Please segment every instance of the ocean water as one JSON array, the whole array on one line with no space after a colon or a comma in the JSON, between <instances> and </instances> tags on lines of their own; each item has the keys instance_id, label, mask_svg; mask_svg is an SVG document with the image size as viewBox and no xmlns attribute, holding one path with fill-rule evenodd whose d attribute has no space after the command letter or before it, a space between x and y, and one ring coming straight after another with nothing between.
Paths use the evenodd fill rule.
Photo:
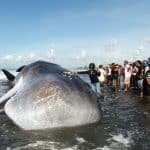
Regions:
<instances>
[{"instance_id":1,"label":"ocean water","mask_svg":"<svg viewBox=\"0 0 150 150\"><path fill-rule=\"evenodd\" d=\"M102 121L96 123L84 126L70 128L56 129L52 129L41 131L24 131L17 127L5 114L2 110L4 106L0 106L1 111L0 112L0 150L149 150L150 148L150 97L146 97L142 100L133 92L129 93L125 93L122 91L115 93L111 87L105 86L104 99L101 99L100 101L103 113ZM0 96L7 92L10 87L8 82L0 72ZM89 78L86 76L81 76L85 81L89 83Z\"/></svg>"}]
</instances>

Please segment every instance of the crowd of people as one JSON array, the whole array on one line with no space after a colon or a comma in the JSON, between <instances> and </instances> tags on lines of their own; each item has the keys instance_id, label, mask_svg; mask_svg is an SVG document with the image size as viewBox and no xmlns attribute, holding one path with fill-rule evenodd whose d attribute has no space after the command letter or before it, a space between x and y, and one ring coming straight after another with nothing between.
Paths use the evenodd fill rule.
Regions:
<instances>
[{"instance_id":1,"label":"crowd of people","mask_svg":"<svg viewBox=\"0 0 150 150\"><path fill-rule=\"evenodd\" d=\"M142 97L145 95L150 95L150 57L148 60L144 60L144 61L137 60L133 62L130 62L126 60L124 61L123 65L118 64L114 63L110 64L106 67L102 66L104 65L100 65L97 67L96 68L95 63L91 63L89 64L89 68L87 71L77 72L80 74L88 74L90 78L92 88L97 94L99 96L103 95L104 91L104 85L110 86L114 87L114 88L116 92L124 90L126 92L133 90L131 89L136 89L138 92L140 97Z\"/></svg>"}]
</instances>

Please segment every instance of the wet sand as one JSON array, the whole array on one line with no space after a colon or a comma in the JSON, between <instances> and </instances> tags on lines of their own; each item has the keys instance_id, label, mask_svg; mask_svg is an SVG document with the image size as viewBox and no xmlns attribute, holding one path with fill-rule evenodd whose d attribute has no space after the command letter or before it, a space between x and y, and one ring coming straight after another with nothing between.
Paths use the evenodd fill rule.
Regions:
<instances>
[{"instance_id":1,"label":"wet sand","mask_svg":"<svg viewBox=\"0 0 150 150\"><path fill-rule=\"evenodd\" d=\"M64 149L65 150L112 150L149 150L150 148L150 97L144 97L142 101L134 91L126 93L122 91L116 93L111 87L105 87L104 99L100 99L100 101L103 113L103 116L101 121L97 123L89 125L79 127L59 129L51 129L44 131L24 131L14 125L12 121L6 116L4 112L0 112L0 150L45 150L49 150L53 149L60 150ZM0 96L7 92L9 84L2 79L0 82ZM89 82L88 78L85 76L81 76L85 81ZM3 107L1 104L0 108L3 109Z\"/></svg>"}]
</instances>

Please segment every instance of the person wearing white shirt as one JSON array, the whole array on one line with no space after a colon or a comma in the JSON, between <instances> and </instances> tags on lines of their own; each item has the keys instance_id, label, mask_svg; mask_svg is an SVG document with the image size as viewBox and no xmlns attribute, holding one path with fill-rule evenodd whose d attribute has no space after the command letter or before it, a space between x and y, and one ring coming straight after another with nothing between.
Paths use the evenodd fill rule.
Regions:
<instances>
[{"instance_id":1,"label":"person wearing white shirt","mask_svg":"<svg viewBox=\"0 0 150 150\"><path fill-rule=\"evenodd\" d=\"M128 61L124 61L124 73L125 77L124 81L125 85L125 91L128 91L130 87L130 83L131 73L131 69L129 64Z\"/></svg>"},{"instance_id":2,"label":"person wearing white shirt","mask_svg":"<svg viewBox=\"0 0 150 150\"><path fill-rule=\"evenodd\" d=\"M98 72L100 73L100 77L99 75L98 77L100 83L101 91L102 94L104 91L104 85L106 73L103 67L103 65L99 65Z\"/></svg>"}]
</instances>

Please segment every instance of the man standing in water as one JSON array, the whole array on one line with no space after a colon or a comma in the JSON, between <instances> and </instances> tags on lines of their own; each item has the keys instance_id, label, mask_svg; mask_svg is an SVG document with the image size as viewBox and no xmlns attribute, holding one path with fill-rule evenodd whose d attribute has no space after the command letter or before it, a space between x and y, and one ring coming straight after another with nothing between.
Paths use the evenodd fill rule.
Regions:
<instances>
[{"instance_id":1,"label":"man standing in water","mask_svg":"<svg viewBox=\"0 0 150 150\"><path fill-rule=\"evenodd\" d=\"M150 96L150 64L148 64L148 68L145 74L145 77L143 81L143 94L146 95Z\"/></svg>"},{"instance_id":2,"label":"man standing in water","mask_svg":"<svg viewBox=\"0 0 150 150\"><path fill-rule=\"evenodd\" d=\"M89 70L85 71L78 72L78 74L88 74L90 79L92 88L95 92L99 98L102 94L100 88L100 84L98 78L100 76L100 72L97 71L95 67L95 64L94 63L90 63L89 66Z\"/></svg>"}]
</instances>

